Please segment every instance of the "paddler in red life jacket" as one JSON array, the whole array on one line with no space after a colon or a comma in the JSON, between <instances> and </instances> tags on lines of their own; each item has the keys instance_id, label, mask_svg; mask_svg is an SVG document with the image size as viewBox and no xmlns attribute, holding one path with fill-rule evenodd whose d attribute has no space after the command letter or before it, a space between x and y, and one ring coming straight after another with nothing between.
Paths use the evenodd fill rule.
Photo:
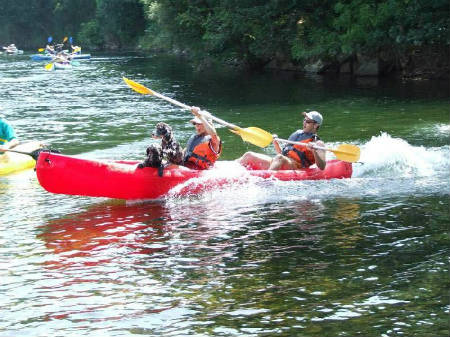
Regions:
<instances>
[{"instance_id":1,"label":"paddler in red life jacket","mask_svg":"<svg viewBox=\"0 0 450 337\"><path fill-rule=\"evenodd\" d=\"M191 111L194 117L190 122L195 126L196 134L192 135L188 141L185 150L184 148L183 164L181 165L194 169L202 170L212 167L215 162L219 157L222 151L222 144L220 139L218 136L214 126L211 121L210 121L199 112L201 110L197 107L192 107Z\"/></svg>"},{"instance_id":2,"label":"paddler in red life jacket","mask_svg":"<svg viewBox=\"0 0 450 337\"><path fill-rule=\"evenodd\" d=\"M326 165L326 154L324 150L316 149L312 146L317 146L324 147L324 143L320 139L316 133L322 124L323 120L322 116L318 111L302 112L304 117L303 122L303 128L292 133L288 140L292 141L305 143L306 146L301 145L285 144L282 148L274 135L273 143L275 150L278 154L273 158L264 154L252 152L248 152L236 160L242 165L253 169L286 170L308 168L315 163L319 169L324 170Z\"/></svg>"}]
</instances>

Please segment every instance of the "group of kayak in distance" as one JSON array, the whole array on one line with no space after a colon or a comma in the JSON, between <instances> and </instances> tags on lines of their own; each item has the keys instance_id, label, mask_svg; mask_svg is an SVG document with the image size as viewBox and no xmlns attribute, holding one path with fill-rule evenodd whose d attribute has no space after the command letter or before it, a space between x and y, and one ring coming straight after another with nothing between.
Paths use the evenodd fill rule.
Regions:
<instances>
[{"instance_id":1,"label":"group of kayak in distance","mask_svg":"<svg viewBox=\"0 0 450 337\"><path fill-rule=\"evenodd\" d=\"M44 54L51 57L51 61L45 68L50 71L55 65L70 66L73 59L75 55L81 54L81 47L72 45L72 38L70 38L70 46L71 52L65 48L66 37L62 43L54 45L50 44L50 42L45 46Z\"/></svg>"},{"instance_id":2,"label":"group of kayak in distance","mask_svg":"<svg viewBox=\"0 0 450 337\"><path fill-rule=\"evenodd\" d=\"M78 65L78 63L73 60L86 59L90 59L90 54L81 54L81 47L73 44L73 39L65 37L61 43L52 44L54 38L48 37L46 48L39 48L38 50L40 54L31 55L32 60L40 61L45 60L51 61L45 67L46 70L63 69L68 69L72 67L72 65ZM0 54L11 55L23 54L23 50L18 50L14 43L9 45L1 47Z\"/></svg>"},{"instance_id":3,"label":"group of kayak in distance","mask_svg":"<svg viewBox=\"0 0 450 337\"><path fill-rule=\"evenodd\" d=\"M34 54L30 56L33 61L50 61L45 67L46 70L64 69L68 69L72 68L72 65L78 65L77 60L86 59L90 59L91 55L89 54L81 54L81 46L74 45L72 37L69 38L65 37L61 43L52 44L53 38L49 37L45 48L39 48L38 50L39 54Z\"/></svg>"}]
</instances>

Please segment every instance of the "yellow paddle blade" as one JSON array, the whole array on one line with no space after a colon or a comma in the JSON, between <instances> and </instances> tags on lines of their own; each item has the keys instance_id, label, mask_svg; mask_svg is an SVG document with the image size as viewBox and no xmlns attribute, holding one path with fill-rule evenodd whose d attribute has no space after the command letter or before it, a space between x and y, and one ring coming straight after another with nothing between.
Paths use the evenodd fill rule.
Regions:
<instances>
[{"instance_id":1,"label":"yellow paddle blade","mask_svg":"<svg viewBox=\"0 0 450 337\"><path fill-rule=\"evenodd\" d=\"M144 86L143 85L123 77L124 82L131 88L135 91L141 94L146 95L154 95L154 92L148 88Z\"/></svg>"},{"instance_id":2,"label":"yellow paddle blade","mask_svg":"<svg viewBox=\"0 0 450 337\"><path fill-rule=\"evenodd\" d=\"M46 49L43 48L40 48L39 47L38 52L42 52Z\"/></svg>"},{"instance_id":3,"label":"yellow paddle blade","mask_svg":"<svg viewBox=\"0 0 450 337\"><path fill-rule=\"evenodd\" d=\"M246 128L241 128L233 130L231 128L230 131L241 136L242 139L247 142L263 148L271 144L273 137L270 133L264 130L257 127L250 127Z\"/></svg>"},{"instance_id":4,"label":"yellow paddle blade","mask_svg":"<svg viewBox=\"0 0 450 337\"><path fill-rule=\"evenodd\" d=\"M336 154L337 159L348 162L356 162L359 160L360 156L360 149L358 146L350 144L340 144L337 149L333 149L329 150Z\"/></svg>"},{"instance_id":5,"label":"yellow paddle blade","mask_svg":"<svg viewBox=\"0 0 450 337\"><path fill-rule=\"evenodd\" d=\"M54 66L53 62L50 63L45 66L45 69L49 71L53 69Z\"/></svg>"},{"instance_id":6,"label":"yellow paddle blade","mask_svg":"<svg viewBox=\"0 0 450 337\"><path fill-rule=\"evenodd\" d=\"M64 36L63 43L65 43L68 39L67 35L65 38Z\"/></svg>"}]
</instances>

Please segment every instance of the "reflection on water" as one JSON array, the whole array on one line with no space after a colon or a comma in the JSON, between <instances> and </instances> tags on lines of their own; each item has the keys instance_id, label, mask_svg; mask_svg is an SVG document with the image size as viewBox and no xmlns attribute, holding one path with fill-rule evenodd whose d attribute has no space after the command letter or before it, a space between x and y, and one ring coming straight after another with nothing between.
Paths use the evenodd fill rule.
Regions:
<instances>
[{"instance_id":1,"label":"reflection on water","mask_svg":"<svg viewBox=\"0 0 450 337\"><path fill-rule=\"evenodd\" d=\"M100 260L108 255L103 251L112 250L125 251L129 254L151 254L167 248L164 244L166 233L165 223L170 221L163 207L158 204L152 204L131 206L100 203L79 214L73 214L64 218L53 220L40 228L43 232L37 236L44 241L47 248L51 249L57 259L53 261L45 261L49 268L61 268L66 264L79 263L91 266L95 263L110 263L112 257L106 260Z\"/></svg>"},{"instance_id":2,"label":"reflection on water","mask_svg":"<svg viewBox=\"0 0 450 337\"><path fill-rule=\"evenodd\" d=\"M448 238L439 218L448 218L448 201L408 198L395 203L380 201L376 199L311 199L263 203L261 198L232 200L225 190L191 198L166 200L162 203L125 204L111 201L96 203L76 212L51 218L32 230L33 235L17 238L17 247L32 243L24 249L8 248L10 262L7 270L15 271L7 276L3 271L1 292L11 294L2 300L3 306L11 309L3 318L8 324L8 331L34 331L33 325L52 332L80 329L82 336L98 330L110 333L114 330L157 335L226 335L295 334L334 336L343 330L354 335L361 331L370 336L376 336L394 329L405 334L427 331L431 325L439 332L447 303L441 303L435 317L417 313L426 312L436 305L428 296L444 297L439 293L445 279ZM398 323L413 320L405 326Z\"/></svg>"}]
</instances>

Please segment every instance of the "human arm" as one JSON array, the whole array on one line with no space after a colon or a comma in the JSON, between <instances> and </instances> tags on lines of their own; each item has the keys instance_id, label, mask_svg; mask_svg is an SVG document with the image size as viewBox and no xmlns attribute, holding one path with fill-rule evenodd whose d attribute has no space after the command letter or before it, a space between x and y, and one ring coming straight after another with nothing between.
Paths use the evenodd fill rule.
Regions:
<instances>
[{"instance_id":1,"label":"human arm","mask_svg":"<svg viewBox=\"0 0 450 337\"><path fill-rule=\"evenodd\" d=\"M324 170L326 166L326 153L324 150L320 149L316 149L315 146L321 147L325 147L325 145L322 141L318 140L317 142L308 143L307 146L312 152L314 156L316 165L319 169Z\"/></svg>"},{"instance_id":2,"label":"human arm","mask_svg":"<svg viewBox=\"0 0 450 337\"><path fill-rule=\"evenodd\" d=\"M273 139L272 143L274 146L275 151L279 154L282 153L282 150L277 139L278 137L278 135L274 134L272 135Z\"/></svg>"},{"instance_id":3,"label":"human arm","mask_svg":"<svg viewBox=\"0 0 450 337\"><path fill-rule=\"evenodd\" d=\"M5 143L0 145L0 149L10 149L18 145L19 141L17 140L15 132L12 126L2 119L0 119L0 139Z\"/></svg>"},{"instance_id":4,"label":"human arm","mask_svg":"<svg viewBox=\"0 0 450 337\"><path fill-rule=\"evenodd\" d=\"M205 115L200 113L200 109L197 107L192 107L191 110L192 114L197 117L201 120L207 134L211 136L211 145L214 151L219 152L220 148L220 139L217 134L216 130L212 122L209 122L205 116Z\"/></svg>"},{"instance_id":5,"label":"human arm","mask_svg":"<svg viewBox=\"0 0 450 337\"><path fill-rule=\"evenodd\" d=\"M4 150L11 149L19 144L19 141L15 138L10 141L4 144L0 145L0 151Z\"/></svg>"}]
</instances>

